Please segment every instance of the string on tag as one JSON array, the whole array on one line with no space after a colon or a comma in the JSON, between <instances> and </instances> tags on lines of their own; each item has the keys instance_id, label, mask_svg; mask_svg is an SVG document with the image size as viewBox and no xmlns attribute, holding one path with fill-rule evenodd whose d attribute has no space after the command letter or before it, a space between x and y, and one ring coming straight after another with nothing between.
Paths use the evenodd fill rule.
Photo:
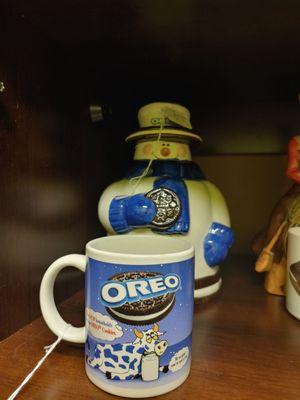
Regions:
<instances>
[{"instance_id":1,"label":"string on tag","mask_svg":"<svg viewBox=\"0 0 300 400\"><path fill-rule=\"evenodd\" d=\"M152 154L152 156L148 163L146 168L144 170L141 175L134 177L129 180L129 183L134 186L130 195L133 195L135 192L142 179L147 175L150 169L153 162L157 157L156 156ZM161 123L156 143L160 142L164 125L165 124Z\"/></svg>"},{"instance_id":2,"label":"string on tag","mask_svg":"<svg viewBox=\"0 0 300 400\"><path fill-rule=\"evenodd\" d=\"M46 359L58 345L60 343L64 336L67 331L71 326L70 324L67 324L60 336L50 345L44 347L45 353L45 355L40 359L36 365L31 371L24 379L20 385L17 388L10 396L7 400L14 400L23 388L29 381L35 373L42 365Z\"/></svg>"}]
</instances>

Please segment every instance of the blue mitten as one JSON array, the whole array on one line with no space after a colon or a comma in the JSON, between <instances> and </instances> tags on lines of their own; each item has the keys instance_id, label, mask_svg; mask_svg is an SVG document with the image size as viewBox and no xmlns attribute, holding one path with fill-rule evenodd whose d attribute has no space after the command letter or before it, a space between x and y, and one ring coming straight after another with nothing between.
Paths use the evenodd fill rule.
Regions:
<instances>
[{"instance_id":1,"label":"blue mitten","mask_svg":"<svg viewBox=\"0 0 300 400\"><path fill-rule=\"evenodd\" d=\"M138 194L133 196L123 197L115 197L111 202L109 210L109 220L112 227L117 233L123 233L128 231L135 227L140 227L147 226L151 223L154 218L156 214L156 206L150 199L146 198L144 194Z\"/></svg>"},{"instance_id":2,"label":"blue mitten","mask_svg":"<svg viewBox=\"0 0 300 400\"><path fill-rule=\"evenodd\" d=\"M210 228L208 233L204 239L204 255L206 262L210 267L214 267L224 261L228 253L229 248L232 246L234 239L234 235L232 229L224 225L219 223L213 222Z\"/></svg>"}]
</instances>

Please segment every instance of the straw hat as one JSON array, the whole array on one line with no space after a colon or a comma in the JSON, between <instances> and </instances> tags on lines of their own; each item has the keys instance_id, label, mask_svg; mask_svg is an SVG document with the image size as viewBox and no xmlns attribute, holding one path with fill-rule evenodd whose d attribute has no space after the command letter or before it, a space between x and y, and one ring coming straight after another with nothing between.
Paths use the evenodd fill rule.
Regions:
<instances>
[{"instance_id":1,"label":"straw hat","mask_svg":"<svg viewBox=\"0 0 300 400\"><path fill-rule=\"evenodd\" d=\"M138 111L138 119L140 130L129 135L126 139L127 142L145 139L157 138L158 134L162 131L162 137L166 139L183 139L187 141L191 141L202 142L201 137L196 133L192 131L192 127L190 121L190 113L188 109L178 104L162 102L154 102L156 103L151 103L144 106Z\"/></svg>"}]
</instances>

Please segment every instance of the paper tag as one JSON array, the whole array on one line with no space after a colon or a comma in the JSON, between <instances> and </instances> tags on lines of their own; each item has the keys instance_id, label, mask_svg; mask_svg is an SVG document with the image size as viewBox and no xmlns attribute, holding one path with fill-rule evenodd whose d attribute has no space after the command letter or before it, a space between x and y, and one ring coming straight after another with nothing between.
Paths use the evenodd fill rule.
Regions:
<instances>
[{"instance_id":1,"label":"paper tag","mask_svg":"<svg viewBox=\"0 0 300 400\"><path fill-rule=\"evenodd\" d=\"M170 107L163 107L161 110L164 114L166 118L167 118L172 122L182 127L184 127L188 129L192 129L192 127L188 118L186 118L186 116L178 111Z\"/></svg>"}]
</instances>

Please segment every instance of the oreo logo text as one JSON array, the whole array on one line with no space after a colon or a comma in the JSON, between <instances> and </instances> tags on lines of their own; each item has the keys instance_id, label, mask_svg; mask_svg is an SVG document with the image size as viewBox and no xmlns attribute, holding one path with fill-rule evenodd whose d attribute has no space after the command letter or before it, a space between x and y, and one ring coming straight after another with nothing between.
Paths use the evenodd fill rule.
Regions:
<instances>
[{"instance_id":1,"label":"oreo logo text","mask_svg":"<svg viewBox=\"0 0 300 400\"><path fill-rule=\"evenodd\" d=\"M106 281L100 288L100 300L104 305L112 308L120 306L127 302L131 303L136 301L159 296L170 292L174 292L178 290L181 284L180 277L176 274L168 274L163 276L156 276L152 277L121 281L115 280Z\"/></svg>"}]
</instances>

